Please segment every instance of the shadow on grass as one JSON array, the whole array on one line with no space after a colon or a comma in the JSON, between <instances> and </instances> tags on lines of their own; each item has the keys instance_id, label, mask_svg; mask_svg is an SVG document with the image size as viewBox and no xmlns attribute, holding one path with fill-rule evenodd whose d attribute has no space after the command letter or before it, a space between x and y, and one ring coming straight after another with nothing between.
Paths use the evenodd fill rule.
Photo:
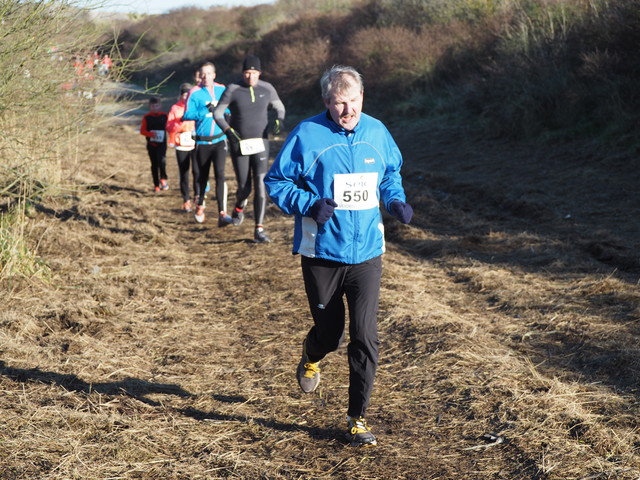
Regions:
<instances>
[{"instance_id":1,"label":"shadow on grass","mask_svg":"<svg viewBox=\"0 0 640 480\"><path fill-rule=\"evenodd\" d=\"M68 390L83 394L97 393L114 396L121 395L135 399L149 406L167 408L165 404L146 398L151 394L163 394L172 395L182 398L196 398L195 394L190 393L177 384L156 383L134 378L128 378L120 381L92 383L81 379L76 375L45 371L38 368L18 368L7 366L5 362L0 360L0 375L4 376L17 382L35 382L48 385L56 385ZM192 408L175 408L167 407L180 414L198 421L218 421L225 422L250 423L274 430L285 432L305 431L314 439L330 440L337 438L341 438L342 432L336 429L326 429L276 421L275 420L239 415L232 415L214 412L206 412ZM213 399L222 403L247 403L247 398L237 395L225 395L211 394Z\"/></svg>"},{"instance_id":2,"label":"shadow on grass","mask_svg":"<svg viewBox=\"0 0 640 480\"><path fill-rule=\"evenodd\" d=\"M24 369L11 367L0 361L0 374L15 381L22 382L36 382L51 385L58 385L68 390L80 393L89 394L94 392L106 395L125 395L136 399L150 406L161 406L161 403L148 399L146 395L159 393L173 395L184 398L195 396L178 385L149 382L144 380L129 378L119 381L94 383L85 381L74 374L65 374L40 370L39 368Z\"/></svg>"},{"instance_id":3,"label":"shadow on grass","mask_svg":"<svg viewBox=\"0 0 640 480\"><path fill-rule=\"evenodd\" d=\"M35 205L36 210L51 217L58 219L63 222L72 221L84 222L88 225L94 228L101 229L117 234L137 234L144 235L145 232L132 229L126 229L104 226L104 219L110 216L105 214L93 216L85 215L79 212L77 204L60 212L43 205ZM144 225L148 222L143 217L138 218L131 216L120 215L121 220L127 220L140 225Z\"/></svg>"},{"instance_id":4,"label":"shadow on grass","mask_svg":"<svg viewBox=\"0 0 640 480\"><path fill-rule=\"evenodd\" d=\"M242 423L250 423L274 430L285 432L295 432L304 431L312 438L316 440L325 440L342 439L344 436L344 432L334 428L321 428L291 423L287 423L274 420L248 416L224 414L215 412L205 412L192 408L176 409L181 414L199 421L235 422Z\"/></svg>"}]
</instances>

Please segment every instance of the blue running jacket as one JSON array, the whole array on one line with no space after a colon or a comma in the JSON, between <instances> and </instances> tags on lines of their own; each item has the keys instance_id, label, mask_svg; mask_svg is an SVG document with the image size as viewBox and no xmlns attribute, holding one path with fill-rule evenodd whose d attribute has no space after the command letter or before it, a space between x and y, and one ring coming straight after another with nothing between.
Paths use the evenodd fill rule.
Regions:
<instances>
[{"instance_id":1,"label":"blue running jacket","mask_svg":"<svg viewBox=\"0 0 640 480\"><path fill-rule=\"evenodd\" d=\"M382 122L363 113L355 129L349 132L336 124L326 112L301 122L289 135L264 180L270 198L285 213L295 215L293 252L312 258L321 258L348 264L360 263L385 253L384 230L379 205L381 201L387 210L393 200L406 201L401 176L402 156L395 142ZM309 209L319 198L332 198L338 205L329 221L323 225L318 224L309 216Z\"/></svg>"},{"instance_id":2,"label":"blue running jacket","mask_svg":"<svg viewBox=\"0 0 640 480\"><path fill-rule=\"evenodd\" d=\"M213 97L208 88L204 87L192 90L188 98L186 108L182 118L183 121L196 121L196 144L210 144L220 142L226 138L225 134L215 122L212 114L207 107L207 103L212 103L217 104L225 89L224 85L218 83L214 83L213 90Z\"/></svg>"}]
</instances>

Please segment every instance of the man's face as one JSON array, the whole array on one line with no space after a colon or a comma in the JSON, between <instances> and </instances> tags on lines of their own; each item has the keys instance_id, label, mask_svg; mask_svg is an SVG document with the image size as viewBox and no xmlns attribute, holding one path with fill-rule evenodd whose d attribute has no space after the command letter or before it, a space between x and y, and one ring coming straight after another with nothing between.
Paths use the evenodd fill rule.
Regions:
<instances>
[{"instance_id":1,"label":"man's face","mask_svg":"<svg viewBox=\"0 0 640 480\"><path fill-rule=\"evenodd\" d=\"M211 87L214 85L214 81L216 77L215 71L213 67L209 65L205 65L201 70L201 81L205 87Z\"/></svg>"},{"instance_id":2,"label":"man's face","mask_svg":"<svg viewBox=\"0 0 640 480\"><path fill-rule=\"evenodd\" d=\"M363 102L363 93L357 84L351 83L348 89L341 92L336 92L332 93L330 98L324 100L324 104L329 111L331 117L335 123L348 130L353 130L358 123L361 115Z\"/></svg>"},{"instance_id":3,"label":"man's face","mask_svg":"<svg viewBox=\"0 0 640 480\"><path fill-rule=\"evenodd\" d=\"M156 113L161 111L161 103L151 103L150 102L149 107L150 112Z\"/></svg>"},{"instance_id":4,"label":"man's face","mask_svg":"<svg viewBox=\"0 0 640 480\"><path fill-rule=\"evenodd\" d=\"M256 85L257 85L261 72L257 70L244 70L243 73L243 79L247 86L251 86L252 87Z\"/></svg>"}]
</instances>

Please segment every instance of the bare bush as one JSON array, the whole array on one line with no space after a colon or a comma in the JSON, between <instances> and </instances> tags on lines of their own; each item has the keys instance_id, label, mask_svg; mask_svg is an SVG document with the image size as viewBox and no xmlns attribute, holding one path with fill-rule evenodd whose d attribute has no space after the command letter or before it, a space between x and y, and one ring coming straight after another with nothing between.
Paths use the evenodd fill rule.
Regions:
<instances>
[{"instance_id":1,"label":"bare bush","mask_svg":"<svg viewBox=\"0 0 640 480\"><path fill-rule=\"evenodd\" d=\"M330 58L330 43L328 39L318 38L314 38L306 43L295 43L284 45L276 50L270 67L274 81L282 91L289 95L301 90L306 91L317 83Z\"/></svg>"},{"instance_id":2,"label":"bare bush","mask_svg":"<svg viewBox=\"0 0 640 480\"><path fill-rule=\"evenodd\" d=\"M68 174L77 167L79 146L83 139L81 133L90 130L90 118L93 110L97 71L89 71L84 64L94 51L98 34L86 17L86 12L65 2L28 2L11 1L3 3L0 9L0 33L4 41L0 44L0 129L3 133L0 143L0 194L3 199L0 209L2 217L2 255L0 280L15 276L30 276L43 269L36 265L36 257L30 249L35 239L27 239L24 221L32 204L41 200L44 196L58 193L63 183L69 180Z\"/></svg>"},{"instance_id":3,"label":"bare bush","mask_svg":"<svg viewBox=\"0 0 640 480\"><path fill-rule=\"evenodd\" d=\"M348 43L345 54L345 61L359 68L371 86L379 87L392 86L401 91L408 88L417 80L430 76L437 61L458 39L452 30L437 27L425 28L417 32L401 26L391 26L389 27L368 27L356 31Z\"/></svg>"}]
</instances>

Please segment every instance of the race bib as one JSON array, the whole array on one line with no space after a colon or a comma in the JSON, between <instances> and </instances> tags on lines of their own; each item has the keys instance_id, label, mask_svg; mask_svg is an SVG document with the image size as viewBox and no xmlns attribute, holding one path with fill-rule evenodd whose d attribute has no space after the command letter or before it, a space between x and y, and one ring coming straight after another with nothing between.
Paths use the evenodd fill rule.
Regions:
<instances>
[{"instance_id":1,"label":"race bib","mask_svg":"<svg viewBox=\"0 0 640 480\"><path fill-rule=\"evenodd\" d=\"M163 130L150 130L153 135L153 137L151 137L150 141L156 143L161 143L164 141L165 135L165 131Z\"/></svg>"},{"instance_id":2,"label":"race bib","mask_svg":"<svg viewBox=\"0 0 640 480\"><path fill-rule=\"evenodd\" d=\"M346 210L364 210L379 207L379 202L377 195L377 188L378 172L373 172L369 173L334 174L334 200L338 205L337 209Z\"/></svg>"},{"instance_id":3,"label":"race bib","mask_svg":"<svg viewBox=\"0 0 640 480\"><path fill-rule=\"evenodd\" d=\"M191 146L195 146L195 141L190 130L189 132L183 132L179 133L179 142L180 146L184 146L186 147Z\"/></svg>"},{"instance_id":4,"label":"race bib","mask_svg":"<svg viewBox=\"0 0 640 480\"><path fill-rule=\"evenodd\" d=\"M251 155L259 153L265 151L265 147L264 142L262 138L254 138L250 139L240 140L240 150L242 155Z\"/></svg>"}]
</instances>

